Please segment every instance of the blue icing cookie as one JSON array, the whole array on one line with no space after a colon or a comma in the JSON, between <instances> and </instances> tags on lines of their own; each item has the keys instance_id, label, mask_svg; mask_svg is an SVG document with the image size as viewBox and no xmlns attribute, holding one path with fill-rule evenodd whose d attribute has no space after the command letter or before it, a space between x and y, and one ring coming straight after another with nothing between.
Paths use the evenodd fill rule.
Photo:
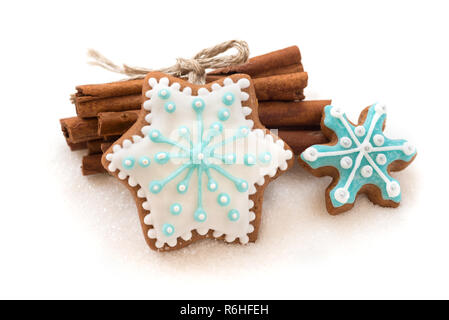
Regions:
<instances>
[{"instance_id":1,"label":"blue icing cookie","mask_svg":"<svg viewBox=\"0 0 449 320\"><path fill-rule=\"evenodd\" d=\"M382 132L386 117L386 109L384 105L374 104L363 111L361 117L364 121L356 126L350 122L340 108L327 105L324 110L324 131L332 131L334 135L330 137L335 145L314 145L305 150L300 156L300 160L313 174L322 175L318 170L324 167L332 167L338 171L339 176L335 177L327 195L331 205L327 210L332 213L339 213L350 209L354 204L357 194L364 186L373 185L379 190L382 198L377 204L388 206L397 206L401 199L401 191L399 182L390 176L389 171L402 169L412 161L416 155L416 148L405 140L395 140L387 138ZM399 167L389 166L396 161L403 161L404 165ZM363 190L368 193L371 191Z\"/></svg>"}]
</instances>

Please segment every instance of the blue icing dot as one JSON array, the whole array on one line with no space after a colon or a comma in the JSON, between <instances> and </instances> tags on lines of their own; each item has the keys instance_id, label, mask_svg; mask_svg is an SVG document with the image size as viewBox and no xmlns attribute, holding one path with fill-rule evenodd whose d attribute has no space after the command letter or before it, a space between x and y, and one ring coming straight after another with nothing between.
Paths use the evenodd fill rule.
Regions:
<instances>
[{"instance_id":1,"label":"blue icing dot","mask_svg":"<svg viewBox=\"0 0 449 320\"><path fill-rule=\"evenodd\" d=\"M203 99L199 98L197 98L193 100L192 105L193 109L197 112L201 112L204 108L205 107L205 103Z\"/></svg>"},{"instance_id":2,"label":"blue icing dot","mask_svg":"<svg viewBox=\"0 0 449 320\"><path fill-rule=\"evenodd\" d=\"M181 204L177 203L175 203L170 206L170 213L173 215L178 215L182 212L182 208Z\"/></svg>"},{"instance_id":3,"label":"blue icing dot","mask_svg":"<svg viewBox=\"0 0 449 320\"><path fill-rule=\"evenodd\" d=\"M247 181L246 181L242 179L238 179L235 183L235 185L238 191L240 192L244 192L248 190L248 185Z\"/></svg>"},{"instance_id":4,"label":"blue icing dot","mask_svg":"<svg viewBox=\"0 0 449 320\"><path fill-rule=\"evenodd\" d=\"M178 132L180 136L187 137L190 135L190 130L186 126L182 126L178 128Z\"/></svg>"},{"instance_id":5,"label":"blue icing dot","mask_svg":"<svg viewBox=\"0 0 449 320\"><path fill-rule=\"evenodd\" d=\"M151 141L156 142L160 141L160 139L162 136L161 132L160 131L156 129L153 129L149 131L148 135L151 140Z\"/></svg>"},{"instance_id":6,"label":"blue icing dot","mask_svg":"<svg viewBox=\"0 0 449 320\"><path fill-rule=\"evenodd\" d=\"M162 190L163 186L159 181L152 181L149 186L149 190L154 194L157 194Z\"/></svg>"},{"instance_id":7,"label":"blue icing dot","mask_svg":"<svg viewBox=\"0 0 449 320\"><path fill-rule=\"evenodd\" d=\"M125 169L132 169L135 163L135 159L132 157L125 157L127 158L123 159L122 164Z\"/></svg>"},{"instance_id":8,"label":"blue icing dot","mask_svg":"<svg viewBox=\"0 0 449 320\"><path fill-rule=\"evenodd\" d=\"M169 113L173 113L176 109L176 105L175 103L170 101L171 102L166 102L164 106L164 109Z\"/></svg>"},{"instance_id":9,"label":"blue icing dot","mask_svg":"<svg viewBox=\"0 0 449 320\"><path fill-rule=\"evenodd\" d=\"M231 209L228 213L228 217L230 221L235 221L239 220L240 216L240 215L239 211L235 209Z\"/></svg>"},{"instance_id":10,"label":"blue icing dot","mask_svg":"<svg viewBox=\"0 0 449 320\"><path fill-rule=\"evenodd\" d=\"M227 154L223 156L223 161L224 163L229 165L237 163L236 162L236 154L232 153L228 154Z\"/></svg>"},{"instance_id":11,"label":"blue icing dot","mask_svg":"<svg viewBox=\"0 0 449 320\"><path fill-rule=\"evenodd\" d=\"M166 152L159 152L154 156L154 160L159 164L164 164L168 162L170 158L168 153Z\"/></svg>"},{"instance_id":12,"label":"blue icing dot","mask_svg":"<svg viewBox=\"0 0 449 320\"><path fill-rule=\"evenodd\" d=\"M244 164L247 166L251 166L255 164L256 163L256 159L255 155L251 154L246 154L244 157Z\"/></svg>"},{"instance_id":13,"label":"blue icing dot","mask_svg":"<svg viewBox=\"0 0 449 320\"><path fill-rule=\"evenodd\" d=\"M169 236L173 235L173 234L175 230L174 226L170 224L167 223L163 225L162 230L165 236Z\"/></svg>"},{"instance_id":14,"label":"blue icing dot","mask_svg":"<svg viewBox=\"0 0 449 320\"><path fill-rule=\"evenodd\" d=\"M222 132L223 130L223 125L219 122L215 122L211 124L210 129L216 131L217 133L217 134Z\"/></svg>"},{"instance_id":15,"label":"blue icing dot","mask_svg":"<svg viewBox=\"0 0 449 320\"><path fill-rule=\"evenodd\" d=\"M227 206L230 202L230 196L228 194L224 193L220 193L217 198L217 201L220 206Z\"/></svg>"},{"instance_id":16,"label":"blue icing dot","mask_svg":"<svg viewBox=\"0 0 449 320\"><path fill-rule=\"evenodd\" d=\"M194 215L194 219L199 222L203 222L206 221L207 217L207 215L205 211L201 208L199 208L195 211Z\"/></svg>"},{"instance_id":17,"label":"blue icing dot","mask_svg":"<svg viewBox=\"0 0 449 320\"><path fill-rule=\"evenodd\" d=\"M218 184L215 180L211 179L210 179L208 183L208 187L207 185L209 191L213 192L217 190L218 186Z\"/></svg>"},{"instance_id":18,"label":"blue icing dot","mask_svg":"<svg viewBox=\"0 0 449 320\"><path fill-rule=\"evenodd\" d=\"M261 163L265 163L265 164L270 162L272 158L272 157L270 152L264 152L259 155L259 160Z\"/></svg>"},{"instance_id":19,"label":"blue icing dot","mask_svg":"<svg viewBox=\"0 0 449 320\"><path fill-rule=\"evenodd\" d=\"M171 95L169 90L167 89L162 89L160 90L159 90L158 94L159 98L163 99L165 100L169 98L170 96Z\"/></svg>"},{"instance_id":20,"label":"blue icing dot","mask_svg":"<svg viewBox=\"0 0 449 320\"><path fill-rule=\"evenodd\" d=\"M222 101L225 105L230 106L234 103L235 99L234 93L228 92L226 93L225 93L222 99Z\"/></svg>"},{"instance_id":21,"label":"blue icing dot","mask_svg":"<svg viewBox=\"0 0 449 320\"><path fill-rule=\"evenodd\" d=\"M143 157L140 157L138 162L141 167L145 168L149 166L151 162L150 160L151 159L145 156L141 156Z\"/></svg>"},{"instance_id":22,"label":"blue icing dot","mask_svg":"<svg viewBox=\"0 0 449 320\"><path fill-rule=\"evenodd\" d=\"M246 137L249 133L250 131L248 127L246 126L241 126L237 131L236 136L237 138L241 138Z\"/></svg>"},{"instance_id":23,"label":"blue icing dot","mask_svg":"<svg viewBox=\"0 0 449 320\"><path fill-rule=\"evenodd\" d=\"M230 110L226 108L221 108L218 113L218 116L219 120L223 121L227 121L225 120L229 119L230 115Z\"/></svg>"},{"instance_id":24,"label":"blue icing dot","mask_svg":"<svg viewBox=\"0 0 449 320\"><path fill-rule=\"evenodd\" d=\"M182 194L186 193L188 189L188 185L183 181L182 180L179 184L178 182L177 189L178 193Z\"/></svg>"}]
</instances>

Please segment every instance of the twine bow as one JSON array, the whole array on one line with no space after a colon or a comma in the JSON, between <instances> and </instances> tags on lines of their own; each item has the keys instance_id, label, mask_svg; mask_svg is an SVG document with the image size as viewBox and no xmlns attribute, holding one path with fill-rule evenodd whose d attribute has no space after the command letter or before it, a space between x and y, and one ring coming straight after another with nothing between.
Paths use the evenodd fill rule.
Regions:
<instances>
[{"instance_id":1,"label":"twine bow","mask_svg":"<svg viewBox=\"0 0 449 320\"><path fill-rule=\"evenodd\" d=\"M206 80L206 70L211 68L216 69L238 64L244 63L248 60L249 54L249 49L246 41L234 40L224 42L212 47L204 49L199 52L191 59L177 58L175 65L165 68L155 70L139 67L134 67L124 64L121 66L117 65L93 49L88 50L88 56L94 60L88 64L99 66L107 70L128 76L128 79L137 79L144 78L147 73L153 71L158 71L181 78L187 78L189 82L196 84L205 84ZM233 55L218 56L218 55L234 47L238 52Z\"/></svg>"}]
</instances>

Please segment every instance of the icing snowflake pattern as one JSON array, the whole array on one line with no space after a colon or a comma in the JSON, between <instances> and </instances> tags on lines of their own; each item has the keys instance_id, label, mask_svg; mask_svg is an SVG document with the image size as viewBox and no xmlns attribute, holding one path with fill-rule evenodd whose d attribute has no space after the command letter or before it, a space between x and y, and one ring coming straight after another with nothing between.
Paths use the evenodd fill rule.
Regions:
<instances>
[{"instance_id":1,"label":"icing snowflake pattern","mask_svg":"<svg viewBox=\"0 0 449 320\"><path fill-rule=\"evenodd\" d=\"M145 216L144 222L151 227L147 234L150 239L155 239L156 248L161 248L166 244L172 247L176 245L179 237L187 241L191 239L193 229L202 236L213 230L213 237L224 236L226 241L231 242L237 239L242 243L248 243L248 234L255 230L251 222L256 218L251 208L255 205L248 196L257 192L255 184L264 185L265 175L274 176L278 169L284 170L288 167L287 162L292 156L291 151L284 149L283 140L274 141L272 136L259 129L252 129L254 121L244 118L251 113L252 109L241 104L249 98L249 94L241 90L250 86L249 79L243 78L235 82L228 77L222 86L215 82L210 91L205 88L199 88L197 96L192 95L192 90L188 86L181 91L179 83L174 82L170 85L168 78L150 78L148 82L151 88L146 94L147 99L142 107L149 112L145 118L148 125L142 128L143 137L133 135L133 140L123 140L123 147L115 145L112 152L105 157L110 163L108 169L113 172L118 169L119 179L127 179L131 186L140 186L138 196L146 199L142 207L151 212Z\"/></svg>"},{"instance_id":2,"label":"icing snowflake pattern","mask_svg":"<svg viewBox=\"0 0 449 320\"><path fill-rule=\"evenodd\" d=\"M386 106L381 104L376 104L369 107L364 123L356 126L349 122L346 116L339 107L325 106L324 125L337 135L339 141L334 145L315 145L305 150L301 155L301 159L313 169L329 166L336 168L340 177L336 186L328 193L334 207L339 207L349 203L354 203L357 193L363 186L368 184L377 186L381 192L383 199L399 203L401 198L401 190L398 181L391 177L388 172L388 166L393 162L399 160L410 162L416 153L415 147L405 140L393 140L386 137L383 133L383 127L386 117Z\"/></svg>"}]
</instances>

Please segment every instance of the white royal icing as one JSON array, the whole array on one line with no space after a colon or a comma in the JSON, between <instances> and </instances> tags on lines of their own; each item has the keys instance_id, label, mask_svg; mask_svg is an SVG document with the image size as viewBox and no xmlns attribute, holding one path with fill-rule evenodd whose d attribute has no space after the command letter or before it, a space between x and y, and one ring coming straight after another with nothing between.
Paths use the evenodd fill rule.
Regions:
<instances>
[{"instance_id":1,"label":"white royal icing","mask_svg":"<svg viewBox=\"0 0 449 320\"><path fill-rule=\"evenodd\" d=\"M284 148L284 144L281 140L273 141L273 137L260 129L253 129L253 121L245 118L252 110L247 106L242 106L242 101L249 100L249 95L241 90L250 86L249 80L245 78L238 80L235 84L231 78L224 79L224 85L213 84L211 92L205 88L198 89L198 96L192 96L192 90L187 86L182 92L178 83L169 84L168 78L155 79L151 78L148 83L153 88L144 94L148 98L143 105L145 110L152 111L145 118L149 125L142 128L143 137L113 147L113 151L105 157L110 162L108 169L113 172L119 169L118 178L123 179L128 178L129 185L139 185L138 196L145 199L143 208L152 211L144 217L144 223L150 226L148 237L156 240L156 247L161 248L166 244L172 247L176 245L179 238L190 240L194 229L202 236L212 229L214 237L224 236L226 241L231 242L237 239L242 243L247 243L254 228L251 223L256 217L252 210L254 203L248 197L256 192L255 184L263 184L267 175L271 177L275 175L278 169L287 170L287 161L293 157L291 151Z\"/></svg>"}]
</instances>

